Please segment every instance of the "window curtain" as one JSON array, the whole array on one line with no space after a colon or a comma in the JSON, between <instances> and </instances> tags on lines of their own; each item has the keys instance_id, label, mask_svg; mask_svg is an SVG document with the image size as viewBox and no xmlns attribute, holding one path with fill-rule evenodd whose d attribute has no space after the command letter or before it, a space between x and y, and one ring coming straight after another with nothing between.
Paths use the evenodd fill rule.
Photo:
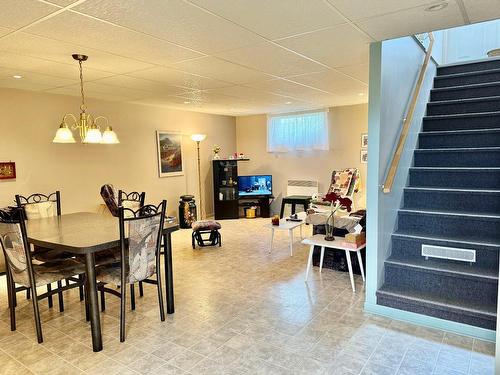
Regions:
<instances>
[{"instance_id":1,"label":"window curtain","mask_svg":"<svg viewBox=\"0 0 500 375\"><path fill-rule=\"evenodd\" d=\"M329 150L329 141L327 111L277 116L269 116L267 124L267 152L273 152L307 151L316 150Z\"/></svg>"}]
</instances>

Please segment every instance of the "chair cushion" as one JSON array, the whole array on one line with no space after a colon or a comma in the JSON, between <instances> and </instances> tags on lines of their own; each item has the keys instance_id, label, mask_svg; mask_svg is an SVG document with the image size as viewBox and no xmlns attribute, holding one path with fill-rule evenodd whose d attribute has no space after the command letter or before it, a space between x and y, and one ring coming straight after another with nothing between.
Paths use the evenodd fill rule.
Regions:
<instances>
[{"instance_id":1,"label":"chair cushion","mask_svg":"<svg viewBox=\"0 0 500 375\"><path fill-rule=\"evenodd\" d=\"M43 201L45 202L29 203L24 205L24 210L26 214L27 219L29 220L43 218L52 217L57 215L57 207L56 202L52 201Z\"/></svg>"},{"instance_id":2,"label":"chair cushion","mask_svg":"<svg viewBox=\"0 0 500 375\"><path fill-rule=\"evenodd\" d=\"M213 220L205 220L201 221L197 221L192 224L192 227L193 231L208 230L216 230L221 229L221 224Z\"/></svg>"},{"instance_id":3,"label":"chair cushion","mask_svg":"<svg viewBox=\"0 0 500 375\"><path fill-rule=\"evenodd\" d=\"M35 246L32 254L32 258L41 262L57 262L66 260L74 257L74 254L66 252L43 247Z\"/></svg>"},{"instance_id":4,"label":"chair cushion","mask_svg":"<svg viewBox=\"0 0 500 375\"><path fill-rule=\"evenodd\" d=\"M60 262L33 264L33 270L37 287L42 286L62 280L75 275L83 274L85 271L84 265L72 259L68 259ZM29 287L29 277L27 272L25 273L15 275L14 281L22 286Z\"/></svg>"},{"instance_id":5,"label":"chair cushion","mask_svg":"<svg viewBox=\"0 0 500 375\"><path fill-rule=\"evenodd\" d=\"M96 252L95 255L95 263L97 266L118 263L121 261L121 250L120 246L115 248Z\"/></svg>"}]
</instances>

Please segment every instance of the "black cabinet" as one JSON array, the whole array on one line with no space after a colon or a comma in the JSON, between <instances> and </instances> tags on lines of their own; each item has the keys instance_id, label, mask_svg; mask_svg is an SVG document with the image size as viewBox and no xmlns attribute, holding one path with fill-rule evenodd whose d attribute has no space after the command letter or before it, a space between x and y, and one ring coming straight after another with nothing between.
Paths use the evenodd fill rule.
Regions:
<instances>
[{"instance_id":1,"label":"black cabinet","mask_svg":"<svg viewBox=\"0 0 500 375\"><path fill-rule=\"evenodd\" d=\"M213 171L214 193L214 213L215 219L236 219L239 217L238 192L238 160L213 160Z\"/></svg>"}]
</instances>

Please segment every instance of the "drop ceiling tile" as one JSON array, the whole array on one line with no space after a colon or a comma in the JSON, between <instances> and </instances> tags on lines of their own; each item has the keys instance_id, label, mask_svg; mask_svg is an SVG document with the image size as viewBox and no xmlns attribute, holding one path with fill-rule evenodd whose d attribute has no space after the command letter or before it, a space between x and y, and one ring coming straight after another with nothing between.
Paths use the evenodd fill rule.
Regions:
<instances>
[{"instance_id":1,"label":"drop ceiling tile","mask_svg":"<svg viewBox=\"0 0 500 375\"><path fill-rule=\"evenodd\" d=\"M59 7L34 0L2 0L1 5L0 20L0 24L4 27L15 29L28 25L30 23L48 15L51 13L60 9Z\"/></svg>"},{"instance_id":2,"label":"drop ceiling tile","mask_svg":"<svg viewBox=\"0 0 500 375\"><path fill-rule=\"evenodd\" d=\"M177 87L169 86L164 83L123 75L116 75L114 76L94 81L92 81L96 83L114 86L128 88L145 91L159 95L172 95L181 94L187 90Z\"/></svg>"},{"instance_id":3,"label":"drop ceiling tile","mask_svg":"<svg viewBox=\"0 0 500 375\"><path fill-rule=\"evenodd\" d=\"M270 75L229 62L220 59L212 56L202 58L186 61L173 65L174 68L191 73L224 81L236 84L241 84L255 81L268 79Z\"/></svg>"},{"instance_id":4,"label":"drop ceiling tile","mask_svg":"<svg viewBox=\"0 0 500 375\"><path fill-rule=\"evenodd\" d=\"M270 80L264 81L247 84L247 86L257 89L277 94L295 98L302 100L302 101L313 102L315 97L321 97L328 93L314 88L305 86L301 84L287 80L281 79L274 79Z\"/></svg>"},{"instance_id":5,"label":"drop ceiling tile","mask_svg":"<svg viewBox=\"0 0 500 375\"><path fill-rule=\"evenodd\" d=\"M0 37L1 37L13 31L15 30L13 29L12 29L4 27L0 27Z\"/></svg>"},{"instance_id":6,"label":"drop ceiling tile","mask_svg":"<svg viewBox=\"0 0 500 375\"><path fill-rule=\"evenodd\" d=\"M73 60L73 63L60 63L12 53L4 52L0 52L0 67L8 68L17 71L24 71L53 77L54 79L61 78L78 81L79 77L78 65ZM101 78L112 75L109 73L91 69L85 67L84 74L84 79L89 80Z\"/></svg>"},{"instance_id":7,"label":"drop ceiling tile","mask_svg":"<svg viewBox=\"0 0 500 375\"><path fill-rule=\"evenodd\" d=\"M500 0L463 0L469 18L472 23L495 19L500 18Z\"/></svg>"},{"instance_id":8,"label":"drop ceiling tile","mask_svg":"<svg viewBox=\"0 0 500 375\"><path fill-rule=\"evenodd\" d=\"M242 100L252 102L265 102L269 104L278 104L286 102L289 99L284 99L284 95L275 94L249 87L234 85L236 86L231 86L217 89L209 90L207 93L211 95L219 95L242 99Z\"/></svg>"},{"instance_id":9,"label":"drop ceiling tile","mask_svg":"<svg viewBox=\"0 0 500 375\"><path fill-rule=\"evenodd\" d=\"M265 43L224 52L217 55L217 57L254 69L281 77L286 76L314 72L320 71L326 69L323 66L271 43Z\"/></svg>"},{"instance_id":10,"label":"drop ceiling tile","mask_svg":"<svg viewBox=\"0 0 500 375\"><path fill-rule=\"evenodd\" d=\"M389 13L394 13L403 10L431 3L435 3L438 1L426 0L378 0L374 1L358 0L326 0L351 21L378 16Z\"/></svg>"},{"instance_id":11,"label":"drop ceiling tile","mask_svg":"<svg viewBox=\"0 0 500 375\"><path fill-rule=\"evenodd\" d=\"M121 74L154 66L152 64L146 63L133 59L122 57L76 44L66 43L48 38L33 35L25 33L18 33L0 39L0 51L8 52L23 55L39 58L50 61L73 65L78 75L78 64L72 59L71 55L75 53L81 53L89 55L89 59L84 63L85 69L94 69L106 72Z\"/></svg>"},{"instance_id":12,"label":"drop ceiling tile","mask_svg":"<svg viewBox=\"0 0 500 375\"><path fill-rule=\"evenodd\" d=\"M142 61L162 65L169 64L183 60L202 56L201 54L191 51L168 42L106 23L73 12L64 12L45 21L31 27L27 30L29 33L50 38L68 43L76 44L104 51L121 56L130 57ZM68 32L68 25L71 25L71 32Z\"/></svg>"},{"instance_id":13,"label":"drop ceiling tile","mask_svg":"<svg viewBox=\"0 0 500 375\"><path fill-rule=\"evenodd\" d=\"M34 91L41 91L52 88L51 86L33 82L25 80L20 80L5 78L0 78L0 88L15 89Z\"/></svg>"},{"instance_id":14,"label":"drop ceiling tile","mask_svg":"<svg viewBox=\"0 0 500 375\"><path fill-rule=\"evenodd\" d=\"M369 83L369 64L361 64L359 65L353 65L341 67L335 69L367 84Z\"/></svg>"},{"instance_id":15,"label":"drop ceiling tile","mask_svg":"<svg viewBox=\"0 0 500 375\"><path fill-rule=\"evenodd\" d=\"M84 88L86 97L97 98L106 98L106 100L120 101L125 100L135 100L151 96L151 94L145 91L102 84L94 82L86 82ZM47 90L52 93L65 94L75 96L80 96L80 88L78 84Z\"/></svg>"},{"instance_id":16,"label":"drop ceiling tile","mask_svg":"<svg viewBox=\"0 0 500 375\"><path fill-rule=\"evenodd\" d=\"M245 0L188 0L192 3L196 4L247 28L267 38L272 39L280 38L315 30L340 24L346 21L337 13L333 11L322 0L275 0L271 1L267 0L255 0L251 1Z\"/></svg>"},{"instance_id":17,"label":"drop ceiling tile","mask_svg":"<svg viewBox=\"0 0 500 375\"><path fill-rule=\"evenodd\" d=\"M0 67L0 79L6 80L8 81L12 80L14 86L9 85L8 87L14 87L15 85L24 86L29 86L29 84L42 85L48 88L52 88L74 84L78 82L77 77L74 79L66 79L32 72L15 69L6 68ZM23 77L20 79L16 79L12 77L15 75L20 75Z\"/></svg>"},{"instance_id":18,"label":"drop ceiling tile","mask_svg":"<svg viewBox=\"0 0 500 375\"><path fill-rule=\"evenodd\" d=\"M146 5L145 1L127 2L120 0L89 0L75 7L77 11L142 32L209 54L225 50L237 48L256 43L262 40L260 37L226 20L208 13L186 2L179 0L149 0Z\"/></svg>"},{"instance_id":19,"label":"drop ceiling tile","mask_svg":"<svg viewBox=\"0 0 500 375\"><path fill-rule=\"evenodd\" d=\"M230 85L229 83L224 82L204 77L183 72L178 70L165 67L156 67L147 69L130 73L129 76L150 80L167 84L167 85L181 87L193 90L198 90L222 87Z\"/></svg>"},{"instance_id":20,"label":"drop ceiling tile","mask_svg":"<svg viewBox=\"0 0 500 375\"><path fill-rule=\"evenodd\" d=\"M463 18L459 8L455 1L449 1L447 7L439 11L433 12L424 11L425 7L419 7L368 19L357 22L356 25L377 40L383 40L416 34L429 31L448 28L463 25Z\"/></svg>"},{"instance_id":21,"label":"drop ceiling tile","mask_svg":"<svg viewBox=\"0 0 500 375\"><path fill-rule=\"evenodd\" d=\"M65 7L74 3L79 0L43 0L60 6L61 6Z\"/></svg>"},{"instance_id":22,"label":"drop ceiling tile","mask_svg":"<svg viewBox=\"0 0 500 375\"><path fill-rule=\"evenodd\" d=\"M348 77L341 73L333 71L327 71L323 72L301 75L289 78L290 80L336 94L341 96L362 93L366 93L367 89L367 85L358 81Z\"/></svg>"},{"instance_id":23,"label":"drop ceiling tile","mask_svg":"<svg viewBox=\"0 0 500 375\"><path fill-rule=\"evenodd\" d=\"M335 67L356 64L367 63L369 55L369 47L370 39L350 25L346 24L331 28L290 38L283 39L277 42L288 48L320 62L333 68Z\"/></svg>"}]
</instances>

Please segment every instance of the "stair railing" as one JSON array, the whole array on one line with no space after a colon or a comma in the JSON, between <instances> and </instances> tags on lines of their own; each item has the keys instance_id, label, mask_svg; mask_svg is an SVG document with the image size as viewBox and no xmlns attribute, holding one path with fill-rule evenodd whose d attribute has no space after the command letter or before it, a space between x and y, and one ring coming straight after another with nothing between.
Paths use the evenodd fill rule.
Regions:
<instances>
[{"instance_id":1,"label":"stair railing","mask_svg":"<svg viewBox=\"0 0 500 375\"><path fill-rule=\"evenodd\" d=\"M389 193L391 192L394 181L409 131L415 109L422 85L431 56L434 43L434 39L433 35L430 31L428 34L429 38L429 45L427 49L424 61L420 70L418 78L411 100L408 111L404 119L397 146L392 157L389 169L384 183L382 186L383 193Z\"/></svg>"}]
</instances>

